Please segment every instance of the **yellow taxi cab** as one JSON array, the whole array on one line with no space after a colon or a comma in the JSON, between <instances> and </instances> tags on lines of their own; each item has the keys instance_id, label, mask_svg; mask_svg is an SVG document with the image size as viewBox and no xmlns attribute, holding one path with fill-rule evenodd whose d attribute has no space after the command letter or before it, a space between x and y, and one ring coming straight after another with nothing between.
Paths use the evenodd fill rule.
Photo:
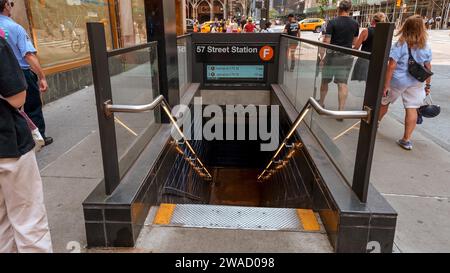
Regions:
<instances>
[{"instance_id":1,"label":"yellow taxi cab","mask_svg":"<svg viewBox=\"0 0 450 273\"><path fill-rule=\"evenodd\" d=\"M308 18L299 22L301 31L305 30L309 30L317 32L320 32L322 25L326 22L322 19L320 18Z\"/></svg>"},{"instance_id":2,"label":"yellow taxi cab","mask_svg":"<svg viewBox=\"0 0 450 273\"><path fill-rule=\"evenodd\" d=\"M208 22L204 22L201 26L201 33L210 33L211 31L212 26L214 25L215 21L206 21ZM221 30L219 31L218 29L218 32L221 32Z\"/></svg>"}]
</instances>

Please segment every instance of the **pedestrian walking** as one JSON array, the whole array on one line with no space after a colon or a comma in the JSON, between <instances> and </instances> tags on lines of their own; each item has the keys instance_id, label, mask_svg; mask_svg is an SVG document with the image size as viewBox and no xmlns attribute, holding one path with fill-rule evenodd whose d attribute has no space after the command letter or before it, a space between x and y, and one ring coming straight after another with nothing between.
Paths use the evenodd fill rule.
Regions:
<instances>
[{"instance_id":1,"label":"pedestrian walking","mask_svg":"<svg viewBox=\"0 0 450 273\"><path fill-rule=\"evenodd\" d=\"M197 21L195 21L193 27L193 32L197 33L198 31L199 33L199 25Z\"/></svg>"},{"instance_id":2,"label":"pedestrian walking","mask_svg":"<svg viewBox=\"0 0 450 273\"><path fill-rule=\"evenodd\" d=\"M288 35L294 37L301 37L300 25L293 14L289 14L288 17L288 22L285 26L283 32ZM295 54L298 47L298 41L291 39L289 39L288 44L289 49L288 52L289 52L287 57L291 62L289 70L293 72L295 68Z\"/></svg>"},{"instance_id":3,"label":"pedestrian walking","mask_svg":"<svg viewBox=\"0 0 450 273\"><path fill-rule=\"evenodd\" d=\"M434 19L433 18L429 18L427 22L427 26L428 30L431 30L434 23Z\"/></svg>"},{"instance_id":4,"label":"pedestrian walking","mask_svg":"<svg viewBox=\"0 0 450 273\"><path fill-rule=\"evenodd\" d=\"M244 26L243 31L247 33L251 33L255 32L256 27L254 23L253 24L253 19L250 17L249 17L246 24Z\"/></svg>"},{"instance_id":5,"label":"pedestrian walking","mask_svg":"<svg viewBox=\"0 0 450 273\"><path fill-rule=\"evenodd\" d=\"M18 111L25 103L27 83L12 50L4 38L0 36L0 130L1 134L0 141L0 253L25 252L52 252L52 246L43 196L42 182L33 149L35 144L26 120Z\"/></svg>"},{"instance_id":6,"label":"pedestrian walking","mask_svg":"<svg viewBox=\"0 0 450 273\"><path fill-rule=\"evenodd\" d=\"M338 90L338 110L344 110L348 94L348 85L347 85L353 62L353 57L349 55L332 50L327 50L325 58L322 61L321 66L323 66L322 73L322 80L320 90L320 98L319 103L324 106L327 93L328 93L329 83L333 81L337 84ZM330 21L327 25L324 43L328 43L339 46L350 48L355 44L359 34L359 23L350 17L349 13L352 7L351 1L347 0L339 1L338 10L338 16Z\"/></svg>"},{"instance_id":7,"label":"pedestrian walking","mask_svg":"<svg viewBox=\"0 0 450 273\"><path fill-rule=\"evenodd\" d=\"M237 19L233 19L233 23L231 25L231 29L233 33L238 33L239 25L237 21Z\"/></svg>"},{"instance_id":8,"label":"pedestrian walking","mask_svg":"<svg viewBox=\"0 0 450 273\"><path fill-rule=\"evenodd\" d=\"M61 39L64 40L65 38L65 26L63 22L61 22L59 26L59 28L61 35Z\"/></svg>"},{"instance_id":9,"label":"pedestrian walking","mask_svg":"<svg viewBox=\"0 0 450 273\"><path fill-rule=\"evenodd\" d=\"M409 73L408 67L410 56L418 63L431 70L432 53L430 48L427 43L427 33L421 17L418 14L407 18L397 35L400 39L392 46L389 60L383 92L383 97L379 120L381 121L387 112L390 104L395 102L401 96L405 110L405 127L403 137L397 141L398 145L407 150L411 150L413 146L411 139L414 130L416 126L418 115L417 110L422 105L425 98L431 91L431 76L426 80L426 84L416 79L413 75Z\"/></svg>"},{"instance_id":10,"label":"pedestrian walking","mask_svg":"<svg viewBox=\"0 0 450 273\"><path fill-rule=\"evenodd\" d=\"M36 51L27 33L23 27L10 18L14 4L11 0L0 0L0 28L6 35L6 39L13 51L25 76L28 85L26 101L24 108L24 110L38 128L45 141L45 145L49 145L53 142L53 138L45 136L45 122L42 110L41 92L47 92L48 86L45 75L41 67L38 59L36 55Z\"/></svg>"},{"instance_id":11,"label":"pedestrian walking","mask_svg":"<svg viewBox=\"0 0 450 273\"><path fill-rule=\"evenodd\" d=\"M435 19L435 29L440 29L441 27L442 18L441 16L437 16Z\"/></svg>"},{"instance_id":12,"label":"pedestrian walking","mask_svg":"<svg viewBox=\"0 0 450 273\"><path fill-rule=\"evenodd\" d=\"M386 22L386 16L383 12L378 12L372 18L370 27L363 29L360 34L355 44L354 45L354 49L365 51L368 52L372 52L373 41L375 30L376 24L382 22ZM356 81L366 81L368 73L369 61L362 58L358 58L353 69L351 80Z\"/></svg>"},{"instance_id":13,"label":"pedestrian walking","mask_svg":"<svg viewBox=\"0 0 450 273\"><path fill-rule=\"evenodd\" d=\"M273 29L271 28L272 24L270 21L267 21L265 27L259 32L264 33L273 33Z\"/></svg>"},{"instance_id":14,"label":"pedestrian walking","mask_svg":"<svg viewBox=\"0 0 450 273\"><path fill-rule=\"evenodd\" d=\"M243 30L245 25L247 21L247 19L245 15L242 15L241 19L239 23L241 30Z\"/></svg>"}]
</instances>

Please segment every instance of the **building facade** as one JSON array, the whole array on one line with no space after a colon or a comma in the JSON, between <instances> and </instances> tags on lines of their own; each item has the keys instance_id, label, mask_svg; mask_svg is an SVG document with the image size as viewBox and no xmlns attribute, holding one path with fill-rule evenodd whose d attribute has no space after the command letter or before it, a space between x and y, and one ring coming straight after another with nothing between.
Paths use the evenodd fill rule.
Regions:
<instances>
[{"instance_id":1,"label":"building facade","mask_svg":"<svg viewBox=\"0 0 450 273\"><path fill-rule=\"evenodd\" d=\"M45 93L43 98L46 103L84 88L92 83L89 50L86 29L86 22L100 22L104 23L108 49L114 49L127 47L147 42L144 0L15 0L12 18L23 26L29 34L38 52L38 57L48 78L49 86L49 91ZM178 33L183 33L183 15L181 11L176 20ZM175 0L180 11L184 9L184 0Z\"/></svg>"},{"instance_id":2,"label":"building facade","mask_svg":"<svg viewBox=\"0 0 450 273\"><path fill-rule=\"evenodd\" d=\"M38 57L48 78L49 90L44 96L44 100L48 102L81 89L91 84L89 50L86 29L86 22L100 22L104 23L108 49L125 47L147 42L147 38L145 22L144 0L19 0L15 0L12 18L22 25L28 32L38 52Z\"/></svg>"},{"instance_id":3,"label":"building facade","mask_svg":"<svg viewBox=\"0 0 450 273\"><path fill-rule=\"evenodd\" d=\"M450 17L449 19L450 0L389 0L385 1L379 0L352 0L353 4L352 13L355 19L364 27L369 26L371 18L376 12L384 12L387 16L389 22L394 22L398 26L409 16L416 14L423 16L426 19L433 18L434 22L431 27L434 28L445 29L449 27ZM336 16L336 0L329 1L319 0L305 0L305 14L308 16L320 16L324 18L331 18ZM440 20L434 20L437 18Z\"/></svg>"},{"instance_id":4,"label":"building facade","mask_svg":"<svg viewBox=\"0 0 450 273\"><path fill-rule=\"evenodd\" d=\"M302 14L304 11L306 4L307 1L310 1L308 0L272 0L273 3L272 6L281 16L284 16L290 14L290 13L295 14Z\"/></svg>"},{"instance_id":5,"label":"building facade","mask_svg":"<svg viewBox=\"0 0 450 273\"><path fill-rule=\"evenodd\" d=\"M211 21L216 18L221 19L226 19L235 17L248 16L253 16L257 13L258 7L256 2L264 2L264 0L186 0L186 14L187 18L196 19L200 22ZM264 6L260 3L259 6Z\"/></svg>"}]
</instances>

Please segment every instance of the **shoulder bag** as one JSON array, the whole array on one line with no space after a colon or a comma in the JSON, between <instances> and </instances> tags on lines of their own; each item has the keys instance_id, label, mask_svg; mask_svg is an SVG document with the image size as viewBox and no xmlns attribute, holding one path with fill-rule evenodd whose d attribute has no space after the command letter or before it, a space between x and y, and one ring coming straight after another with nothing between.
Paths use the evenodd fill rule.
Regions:
<instances>
[{"instance_id":1,"label":"shoulder bag","mask_svg":"<svg viewBox=\"0 0 450 273\"><path fill-rule=\"evenodd\" d=\"M416 62L416 61L412 55L411 50L408 46L409 59L408 60L408 72L416 79L421 82L425 81L434 74L434 73L424 66Z\"/></svg>"}]
</instances>

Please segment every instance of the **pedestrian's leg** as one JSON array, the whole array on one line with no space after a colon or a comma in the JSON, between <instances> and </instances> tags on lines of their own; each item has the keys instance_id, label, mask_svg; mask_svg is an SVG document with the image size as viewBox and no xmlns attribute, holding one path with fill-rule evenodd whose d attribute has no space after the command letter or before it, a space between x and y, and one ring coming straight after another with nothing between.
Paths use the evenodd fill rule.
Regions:
<instances>
[{"instance_id":1,"label":"pedestrian's leg","mask_svg":"<svg viewBox=\"0 0 450 273\"><path fill-rule=\"evenodd\" d=\"M328 92L328 83L324 82L321 83L320 92L320 96L319 103L323 108L325 104L325 102L324 104L326 96Z\"/></svg>"},{"instance_id":2,"label":"pedestrian's leg","mask_svg":"<svg viewBox=\"0 0 450 273\"><path fill-rule=\"evenodd\" d=\"M389 104L385 105L381 105L380 110L378 121L381 122L381 121L384 117L388 111L389 105Z\"/></svg>"},{"instance_id":3,"label":"pedestrian's leg","mask_svg":"<svg viewBox=\"0 0 450 273\"><path fill-rule=\"evenodd\" d=\"M405 109L406 113L405 118L405 129L403 139L405 141L409 141L411 138L413 132L416 127L417 119L417 109L413 108L409 108Z\"/></svg>"},{"instance_id":4,"label":"pedestrian's leg","mask_svg":"<svg viewBox=\"0 0 450 273\"><path fill-rule=\"evenodd\" d=\"M28 87L27 91L26 100L24 107L24 110L33 122L38 128L42 136L45 138L45 123L43 114L42 109L42 103L38 83L37 84L38 79L36 75L30 70L24 70L24 74L27 82Z\"/></svg>"},{"instance_id":5,"label":"pedestrian's leg","mask_svg":"<svg viewBox=\"0 0 450 273\"><path fill-rule=\"evenodd\" d=\"M338 109L341 111L345 109L345 106L348 95L348 88L347 84L343 83L338 83L338 101L339 105Z\"/></svg>"},{"instance_id":6,"label":"pedestrian's leg","mask_svg":"<svg viewBox=\"0 0 450 273\"><path fill-rule=\"evenodd\" d=\"M43 197L42 181L39 172L35 156L34 151L30 151L17 160L12 161L8 164L3 164L4 168L8 170L10 174L8 178L12 183L2 183L2 189L7 210L7 214L14 231L14 238L19 252L52 252L52 246L45 207Z\"/></svg>"},{"instance_id":7,"label":"pedestrian's leg","mask_svg":"<svg viewBox=\"0 0 450 273\"><path fill-rule=\"evenodd\" d=\"M291 49L290 48L291 59L291 63L290 70L293 71L294 71L295 67L295 61L296 63L295 57L296 49L293 45Z\"/></svg>"},{"instance_id":8,"label":"pedestrian's leg","mask_svg":"<svg viewBox=\"0 0 450 273\"><path fill-rule=\"evenodd\" d=\"M8 218L7 213L5 201L3 196L1 184L4 183L12 182L14 181L9 181L8 177L8 173L2 171L2 166L1 168L2 161L4 161L7 159L0 159L0 253L16 253L17 249L16 244L14 238L14 232L12 228L11 224Z\"/></svg>"}]
</instances>

